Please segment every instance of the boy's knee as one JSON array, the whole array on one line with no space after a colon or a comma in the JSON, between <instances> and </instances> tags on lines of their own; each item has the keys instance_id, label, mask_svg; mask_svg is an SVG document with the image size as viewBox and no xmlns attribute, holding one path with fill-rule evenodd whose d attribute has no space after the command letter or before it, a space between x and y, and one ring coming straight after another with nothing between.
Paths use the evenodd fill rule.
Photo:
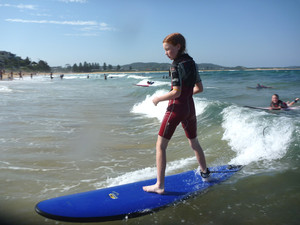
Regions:
<instances>
[{"instance_id":1,"label":"boy's knee","mask_svg":"<svg viewBox=\"0 0 300 225\"><path fill-rule=\"evenodd\" d=\"M189 143L192 149L196 150L197 149L201 146L200 145L197 138L193 139L189 139Z\"/></svg>"}]
</instances>

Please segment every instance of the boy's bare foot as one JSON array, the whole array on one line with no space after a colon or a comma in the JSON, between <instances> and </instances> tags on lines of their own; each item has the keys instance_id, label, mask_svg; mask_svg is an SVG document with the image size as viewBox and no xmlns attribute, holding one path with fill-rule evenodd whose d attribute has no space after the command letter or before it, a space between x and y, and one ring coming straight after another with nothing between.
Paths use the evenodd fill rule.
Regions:
<instances>
[{"instance_id":1,"label":"boy's bare foot","mask_svg":"<svg viewBox=\"0 0 300 225\"><path fill-rule=\"evenodd\" d=\"M164 194L164 188L162 188L158 187L155 183L154 185L148 186L144 186L143 189L144 191L154 193L160 194Z\"/></svg>"}]
</instances>

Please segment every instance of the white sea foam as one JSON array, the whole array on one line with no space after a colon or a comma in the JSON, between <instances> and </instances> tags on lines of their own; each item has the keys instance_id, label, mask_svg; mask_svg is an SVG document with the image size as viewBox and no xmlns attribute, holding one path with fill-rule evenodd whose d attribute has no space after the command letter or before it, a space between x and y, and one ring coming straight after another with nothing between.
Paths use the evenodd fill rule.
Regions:
<instances>
[{"instance_id":1,"label":"white sea foam","mask_svg":"<svg viewBox=\"0 0 300 225\"><path fill-rule=\"evenodd\" d=\"M86 79L89 74L85 74L75 75L70 74L72 75L67 75L62 78L64 79ZM59 78L59 79L61 78L57 76L57 77L54 78Z\"/></svg>"},{"instance_id":2,"label":"white sea foam","mask_svg":"<svg viewBox=\"0 0 300 225\"><path fill-rule=\"evenodd\" d=\"M127 74L109 74L108 77L111 78L121 78L127 76Z\"/></svg>"},{"instance_id":3,"label":"white sea foam","mask_svg":"<svg viewBox=\"0 0 300 225\"><path fill-rule=\"evenodd\" d=\"M156 81L151 85L154 86L162 86L166 85L170 86L170 82L162 81Z\"/></svg>"},{"instance_id":4,"label":"white sea foam","mask_svg":"<svg viewBox=\"0 0 300 225\"><path fill-rule=\"evenodd\" d=\"M150 81L148 79L145 79L141 80L141 81L136 84L138 85L150 85L146 82Z\"/></svg>"},{"instance_id":5,"label":"white sea foam","mask_svg":"<svg viewBox=\"0 0 300 225\"><path fill-rule=\"evenodd\" d=\"M151 179L156 177L156 167L149 167L131 172L126 173L120 176L112 178L107 178L107 180L105 181L94 184L96 188L109 187L135 182L144 180ZM172 174L176 172L179 170L196 163L197 162L194 156L189 158L187 158L174 161L167 164L166 175Z\"/></svg>"},{"instance_id":6,"label":"white sea foam","mask_svg":"<svg viewBox=\"0 0 300 225\"><path fill-rule=\"evenodd\" d=\"M147 95L145 99L141 102L135 104L130 112L134 113L141 114L148 118L156 118L160 121L162 121L164 114L165 114L168 103L168 101L165 101L161 102L156 106L153 104L152 99L156 96L160 96L167 93L169 91L165 90L158 90L152 95ZM202 99L198 97L194 98L196 113L197 116L201 115L205 110L206 108L210 103L204 99Z\"/></svg>"},{"instance_id":7,"label":"white sea foam","mask_svg":"<svg viewBox=\"0 0 300 225\"><path fill-rule=\"evenodd\" d=\"M196 112L196 116L198 116L202 114L211 103L211 102L208 101L204 98L194 97L195 108Z\"/></svg>"},{"instance_id":8,"label":"white sea foam","mask_svg":"<svg viewBox=\"0 0 300 225\"><path fill-rule=\"evenodd\" d=\"M286 153L289 147L294 129L293 123L290 118L282 117L279 118L278 115L272 116L264 112L249 111L235 106L231 106L224 109L222 113L224 118L222 125L225 131L222 139L227 140L233 151L236 151L236 157L231 160L228 164L241 164L245 165L254 162L263 160L270 161L282 158Z\"/></svg>"},{"instance_id":9,"label":"white sea foam","mask_svg":"<svg viewBox=\"0 0 300 225\"><path fill-rule=\"evenodd\" d=\"M27 167L11 166L2 166L1 168L0 166L0 170L11 170L20 171L37 172L42 172L53 171L64 170L67 168L61 168L47 169L33 168ZM7 165L9 165L8 163Z\"/></svg>"},{"instance_id":10,"label":"white sea foam","mask_svg":"<svg viewBox=\"0 0 300 225\"><path fill-rule=\"evenodd\" d=\"M170 82L157 81L151 80L152 82L154 83L149 86L162 86L166 85L170 86ZM146 82L150 81L149 79L145 79L141 80L141 81L136 84L138 85L148 85L148 83Z\"/></svg>"},{"instance_id":11,"label":"white sea foam","mask_svg":"<svg viewBox=\"0 0 300 225\"><path fill-rule=\"evenodd\" d=\"M80 182L72 185L61 184L60 186L55 185L57 186L54 187L49 187L49 185L46 185L41 192L43 194L51 192L58 192L58 191L62 193L65 192L69 191L70 190L79 186L80 186L81 183Z\"/></svg>"},{"instance_id":12,"label":"white sea foam","mask_svg":"<svg viewBox=\"0 0 300 225\"><path fill-rule=\"evenodd\" d=\"M148 118L156 118L161 121L162 121L163 117L167 107L168 103L167 101L161 102L156 106L153 104L152 100L155 96L159 96L164 94L168 92L167 90L158 90L152 95L147 95L145 99L141 102L135 104L132 109L131 112L132 113L141 114Z\"/></svg>"},{"instance_id":13,"label":"white sea foam","mask_svg":"<svg viewBox=\"0 0 300 225\"><path fill-rule=\"evenodd\" d=\"M9 93L13 91L13 90L6 86L0 86L0 93Z\"/></svg>"},{"instance_id":14,"label":"white sea foam","mask_svg":"<svg viewBox=\"0 0 300 225\"><path fill-rule=\"evenodd\" d=\"M207 89L220 89L217 87L204 87Z\"/></svg>"},{"instance_id":15,"label":"white sea foam","mask_svg":"<svg viewBox=\"0 0 300 225\"><path fill-rule=\"evenodd\" d=\"M92 74L86 73L84 74L65 74L63 78L64 79L70 80L75 79L87 79L88 75L90 79L97 78L103 78L104 76L104 74ZM107 74L107 77L110 78L121 78L127 76L127 74ZM53 75L54 79L60 79L60 77L59 75L55 75L54 77ZM50 77L49 78L50 80Z\"/></svg>"},{"instance_id":16,"label":"white sea foam","mask_svg":"<svg viewBox=\"0 0 300 225\"><path fill-rule=\"evenodd\" d=\"M27 171L32 171L30 172L35 171L40 171L40 169L37 169L25 167L8 166L6 167L0 167L0 170L12 170Z\"/></svg>"},{"instance_id":17,"label":"white sea foam","mask_svg":"<svg viewBox=\"0 0 300 225\"><path fill-rule=\"evenodd\" d=\"M146 76L134 75L130 75L126 78L130 79L128 78L143 80L143 79L147 79L152 78L150 76Z\"/></svg>"}]
</instances>

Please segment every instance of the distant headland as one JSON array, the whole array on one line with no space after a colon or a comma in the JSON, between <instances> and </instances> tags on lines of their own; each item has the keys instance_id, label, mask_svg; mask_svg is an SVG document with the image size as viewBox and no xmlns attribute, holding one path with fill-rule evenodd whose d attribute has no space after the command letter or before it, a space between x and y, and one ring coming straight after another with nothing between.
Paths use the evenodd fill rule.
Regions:
<instances>
[{"instance_id":1,"label":"distant headland","mask_svg":"<svg viewBox=\"0 0 300 225\"><path fill-rule=\"evenodd\" d=\"M83 62L78 64L74 63L73 65L67 63L64 67L60 66L49 66L45 60L40 60L37 62L31 61L29 57L23 59L15 54L5 51L0 51L0 70L11 71L18 72L16 71L28 72L26 73L32 72L49 73L47 72L60 73L69 73L73 72L80 73L107 72L135 72L144 71L142 72L168 71L171 63L161 63L151 62L147 63L141 62L132 63L130 64L113 66L104 62L101 66L100 63L93 63ZM210 63L198 63L198 69L204 71L221 71L236 70L236 71L243 70L300 70L300 66L280 67L252 67L250 68L242 66L229 67L223 66L218 65Z\"/></svg>"}]
</instances>

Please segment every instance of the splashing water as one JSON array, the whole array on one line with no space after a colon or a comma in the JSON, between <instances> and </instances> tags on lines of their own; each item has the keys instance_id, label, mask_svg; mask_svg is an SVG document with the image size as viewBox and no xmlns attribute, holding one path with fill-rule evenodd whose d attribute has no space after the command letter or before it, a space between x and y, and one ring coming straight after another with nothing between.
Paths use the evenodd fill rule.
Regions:
<instances>
[{"instance_id":1,"label":"splashing water","mask_svg":"<svg viewBox=\"0 0 300 225\"><path fill-rule=\"evenodd\" d=\"M245 165L257 161L264 160L269 161L282 158L286 153L290 144L294 127L291 119L286 117L270 116L264 112L249 112L235 106L231 106L224 109L222 113L224 118L222 125L225 131L222 139L227 140L233 151L238 155L229 162L231 164L241 164Z\"/></svg>"},{"instance_id":2,"label":"splashing water","mask_svg":"<svg viewBox=\"0 0 300 225\"><path fill-rule=\"evenodd\" d=\"M135 104L132 109L131 112L132 113L142 114L148 118L156 118L160 121L162 121L167 107L168 105L168 101L165 101L161 102L156 106L154 105L152 101L155 96L160 96L167 93L169 91L163 90L158 90L152 95L147 95L145 99L141 102ZM197 97L195 98L194 99L196 112L196 116L198 116L202 114L210 103L204 99L201 99Z\"/></svg>"},{"instance_id":3,"label":"splashing water","mask_svg":"<svg viewBox=\"0 0 300 225\"><path fill-rule=\"evenodd\" d=\"M120 176L112 178L107 178L107 180L103 182L99 182L94 185L96 188L107 187L111 187L125 184L154 178L156 175L156 167L148 167L143 169L132 171L134 172L128 172ZM167 167L166 172L167 175L175 172L176 171L186 167L195 163L195 157L191 157L183 159L182 159L171 162L169 162Z\"/></svg>"}]
</instances>

